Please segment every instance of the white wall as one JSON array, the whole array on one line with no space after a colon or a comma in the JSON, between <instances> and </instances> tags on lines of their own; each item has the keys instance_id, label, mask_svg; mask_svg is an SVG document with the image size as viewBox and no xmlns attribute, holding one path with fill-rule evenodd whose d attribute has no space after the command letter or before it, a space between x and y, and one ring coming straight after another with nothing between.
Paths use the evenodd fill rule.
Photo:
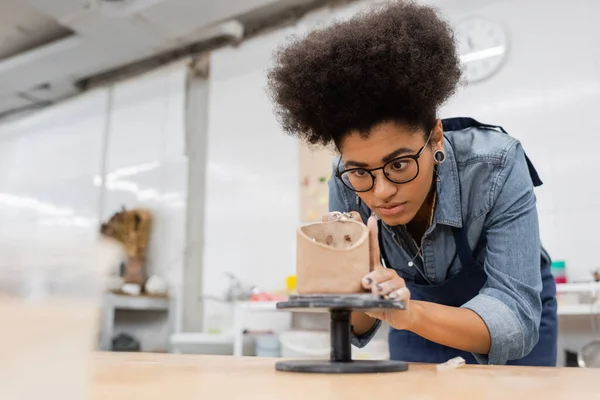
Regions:
<instances>
[{"instance_id":1,"label":"white wall","mask_svg":"<svg viewBox=\"0 0 600 400\"><path fill-rule=\"evenodd\" d=\"M203 270L203 291L206 296L221 296L227 287L226 271L232 273L248 284L255 284L266 290L275 290L285 287L285 277L295 272L295 230L299 222L298 148L295 140L282 134L271 112L271 107L265 94L266 72L272 49L280 40L281 31L242 44L239 48L218 50L211 55L210 94L209 101L205 215L205 240ZM206 319L221 311L214 308L219 306L208 301L205 310L205 323L211 325Z\"/></svg>"},{"instance_id":2,"label":"white wall","mask_svg":"<svg viewBox=\"0 0 600 400\"><path fill-rule=\"evenodd\" d=\"M155 218L148 258L148 272L167 277L176 300L175 329L179 329L181 322L179 292L182 288L181 276L184 260L187 193L187 160L185 154L184 116L186 67L182 64L176 64L113 86L96 90L22 120L0 126L0 255L0 266L18 263L27 266L29 253L41 258L58 243L92 239L97 236L99 225L122 207L149 207ZM165 317L134 315L124 320L119 316L116 330L132 333L142 341L143 348L149 350L166 349L169 324ZM139 319L147 323L140 330Z\"/></svg>"},{"instance_id":3,"label":"white wall","mask_svg":"<svg viewBox=\"0 0 600 400\"><path fill-rule=\"evenodd\" d=\"M600 266L596 260L594 227L600 222L598 210L600 189L595 183L600 170L595 153L600 141L595 131L593 117L600 105L599 54L600 32L595 23L600 14L598 2L589 0L561 1L527 0L516 2L503 2L473 10L472 14L488 17L504 25L509 36L510 46L506 63L496 76L487 81L462 89L444 110L443 115L471 115L482 121L502 125L511 135L520 139L545 184L536 190L543 242L553 258L566 260L569 280L591 280L590 271ZM450 15L455 19L466 15Z\"/></svg>"},{"instance_id":4,"label":"white wall","mask_svg":"<svg viewBox=\"0 0 600 400\"><path fill-rule=\"evenodd\" d=\"M65 103L26 119L0 127L0 238L2 249L1 263L8 264L18 262L28 255L28 246L35 248L38 253L49 249L57 242L93 238L98 225L99 189L92 179L101 172L103 135L106 127L107 99L107 89L101 89L87 94L76 100Z\"/></svg>"}]
</instances>

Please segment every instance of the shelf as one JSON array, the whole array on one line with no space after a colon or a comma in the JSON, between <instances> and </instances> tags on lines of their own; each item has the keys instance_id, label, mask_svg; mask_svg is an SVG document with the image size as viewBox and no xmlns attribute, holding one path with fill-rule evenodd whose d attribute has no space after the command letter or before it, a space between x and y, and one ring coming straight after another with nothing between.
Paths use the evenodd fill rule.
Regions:
<instances>
[{"instance_id":1,"label":"shelf","mask_svg":"<svg viewBox=\"0 0 600 400\"><path fill-rule=\"evenodd\" d=\"M106 293L104 296L103 313L100 343L100 350L107 351L112 350L112 339L114 334L115 322L115 315L118 310L132 310L146 312L159 312L168 316L170 309L170 302L169 298L165 297L138 295L130 295L111 293Z\"/></svg>"},{"instance_id":2,"label":"shelf","mask_svg":"<svg viewBox=\"0 0 600 400\"><path fill-rule=\"evenodd\" d=\"M600 282L590 282L588 283L565 283L557 284L556 287L557 293L587 293L596 291L600 292Z\"/></svg>"},{"instance_id":3,"label":"shelf","mask_svg":"<svg viewBox=\"0 0 600 400\"><path fill-rule=\"evenodd\" d=\"M237 302L236 305L241 308L245 311L251 311L249 312L256 311L277 311L276 304L280 301L246 301L244 302Z\"/></svg>"},{"instance_id":4,"label":"shelf","mask_svg":"<svg viewBox=\"0 0 600 400\"><path fill-rule=\"evenodd\" d=\"M600 313L600 305L584 304L560 305L559 303L558 308L558 315L560 316L591 315L595 315Z\"/></svg>"},{"instance_id":5,"label":"shelf","mask_svg":"<svg viewBox=\"0 0 600 400\"><path fill-rule=\"evenodd\" d=\"M160 311L168 311L170 306L168 298L162 297L154 297L139 295L141 296L127 295L120 295L112 293L107 293L105 299L105 304L115 309L122 310Z\"/></svg>"},{"instance_id":6,"label":"shelf","mask_svg":"<svg viewBox=\"0 0 600 400\"><path fill-rule=\"evenodd\" d=\"M172 345L191 344L233 344L233 333L222 333L214 334L201 332L199 333L179 333L171 335L169 340Z\"/></svg>"}]
</instances>

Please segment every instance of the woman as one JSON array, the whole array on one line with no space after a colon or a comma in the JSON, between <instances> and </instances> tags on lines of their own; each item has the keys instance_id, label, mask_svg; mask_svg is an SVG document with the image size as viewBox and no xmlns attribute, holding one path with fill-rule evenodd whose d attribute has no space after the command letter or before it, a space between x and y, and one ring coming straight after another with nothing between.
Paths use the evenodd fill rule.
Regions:
<instances>
[{"instance_id":1,"label":"woman","mask_svg":"<svg viewBox=\"0 0 600 400\"><path fill-rule=\"evenodd\" d=\"M364 288L384 296L406 300L408 310L352 315L353 344L364 347L384 320L391 326L389 338L391 359L415 362L441 362L460 355L470 363L537 365L555 366L557 334L555 287L550 271L550 260L540 243L534 186L542 184L519 143L498 127L481 124L469 118L437 119L437 110L455 91L462 71L450 28L431 8L408 2L397 2L313 32L278 51L274 67L269 74L269 86L283 130L312 144L335 145L340 155L334 162L330 190L330 210L350 213L367 224L371 233L373 269L362 281Z\"/></svg>"}]
</instances>

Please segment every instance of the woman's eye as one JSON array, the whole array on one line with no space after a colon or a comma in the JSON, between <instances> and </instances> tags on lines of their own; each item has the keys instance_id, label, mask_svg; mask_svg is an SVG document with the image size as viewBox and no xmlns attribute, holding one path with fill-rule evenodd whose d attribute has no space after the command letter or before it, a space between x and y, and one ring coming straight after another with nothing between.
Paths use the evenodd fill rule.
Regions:
<instances>
[{"instance_id":1,"label":"woman's eye","mask_svg":"<svg viewBox=\"0 0 600 400\"><path fill-rule=\"evenodd\" d=\"M407 164L406 162L402 161L397 161L393 163L391 165L394 170L401 170L405 168Z\"/></svg>"},{"instance_id":2,"label":"woman's eye","mask_svg":"<svg viewBox=\"0 0 600 400\"><path fill-rule=\"evenodd\" d=\"M353 170L355 171L351 171L351 175L352 174L357 177L363 177L367 174L366 171L362 170Z\"/></svg>"}]
</instances>

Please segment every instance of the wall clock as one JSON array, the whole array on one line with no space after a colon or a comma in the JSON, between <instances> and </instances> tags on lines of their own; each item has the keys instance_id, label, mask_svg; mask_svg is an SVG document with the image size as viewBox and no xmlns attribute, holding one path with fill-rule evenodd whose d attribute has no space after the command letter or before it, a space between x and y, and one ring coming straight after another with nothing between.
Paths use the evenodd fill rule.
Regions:
<instances>
[{"instance_id":1,"label":"wall clock","mask_svg":"<svg viewBox=\"0 0 600 400\"><path fill-rule=\"evenodd\" d=\"M489 78L495 74L502 66L505 60L508 49L508 41L506 32L500 24L482 17L471 17L461 21L457 24L456 31L458 43L458 51L464 67L464 72L468 83L475 83Z\"/></svg>"}]
</instances>

